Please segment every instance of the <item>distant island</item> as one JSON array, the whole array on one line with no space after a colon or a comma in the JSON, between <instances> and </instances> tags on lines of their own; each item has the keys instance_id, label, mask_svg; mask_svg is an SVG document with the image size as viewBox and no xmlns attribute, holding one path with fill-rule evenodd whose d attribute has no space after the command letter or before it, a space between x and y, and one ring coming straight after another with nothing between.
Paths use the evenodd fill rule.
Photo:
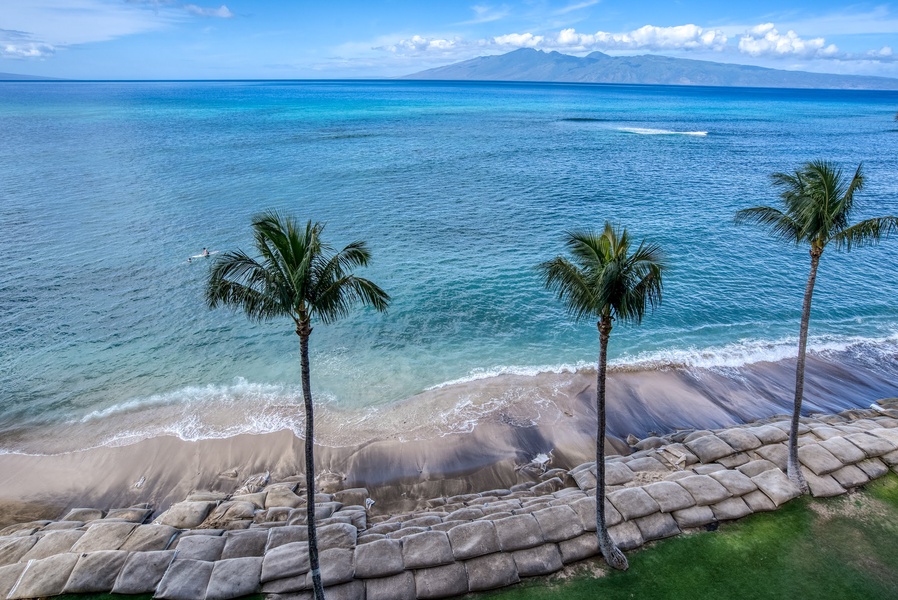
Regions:
<instances>
[{"instance_id":1,"label":"distant island","mask_svg":"<svg viewBox=\"0 0 898 600\"><path fill-rule=\"evenodd\" d=\"M583 57L570 56L553 51L547 52L531 49L520 49L501 55L481 57L404 76L402 79L435 80L561 82L744 87L898 90L898 79L872 76L843 75L781 70L744 65L719 63L709 61L675 58L656 55L624 56L612 56L599 52L593 52Z\"/></svg>"},{"instance_id":2,"label":"distant island","mask_svg":"<svg viewBox=\"0 0 898 600\"><path fill-rule=\"evenodd\" d=\"M56 79L54 78L44 77L9 73L0 72L0 81L51 81Z\"/></svg>"}]
</instances>

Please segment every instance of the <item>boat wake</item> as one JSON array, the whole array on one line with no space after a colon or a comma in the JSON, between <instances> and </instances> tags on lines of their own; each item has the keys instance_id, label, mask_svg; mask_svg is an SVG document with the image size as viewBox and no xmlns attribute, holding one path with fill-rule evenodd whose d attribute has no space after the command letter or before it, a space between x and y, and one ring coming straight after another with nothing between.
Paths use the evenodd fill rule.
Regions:
<instances>
[{"instance_id":1,"label":"boat wake","mask_svg":"<svg viewBox=\"0 0 898 600\"><path fill-rule=\"evenodd\" d=\"M618 128L618 131L642 135L676 135L702 137L709 135L707 131L677 131L662 129L628 127L621 128Z\"/></svg>"}]
</instances>

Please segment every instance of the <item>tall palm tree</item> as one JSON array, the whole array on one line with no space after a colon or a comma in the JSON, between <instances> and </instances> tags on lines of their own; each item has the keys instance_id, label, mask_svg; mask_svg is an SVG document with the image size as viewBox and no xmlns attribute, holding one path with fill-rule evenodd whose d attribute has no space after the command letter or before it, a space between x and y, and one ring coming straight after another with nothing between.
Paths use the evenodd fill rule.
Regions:
<instances>
[{"instance_id":1,"label":"tall palm tree","mask_svg":"<svg viewBox=\"0 0 898 600\"><path fill-rule=\"evenodd\" d=\"M898 228L898 218L890 216L868 219L851 225L850 218L854 205L854 194L863 188L864 176L860 164L849 181L845 178L841 169L827 161L812 161L804 164L793 173L773 173L772 184L781 190L782 208L762 206L740 210L736 214L735 223L755 223L767 227L776 238L797 245L809 245L811 263L804 296L800 329L793 410L790 429L787 473L790 479L806 494L809 490L797 458L797 435L803 395L806 349L812 298L820 259L826 247L831 244L838 250L850 251L852 247L875 243Z\"/></svg>"},{"instance_id":2,"label":"tall palm tree","mask_svg":"<svg viewBox=\"0 0 898 600\"><path fill-rule=\"evenodd\" d=\"M663 256L658 246L644 241L631 253L630 238L625 228L616 228L607 221L601 233L590 231L566 233L566 245L573 259L559 256L538 266L546 287L555 292L575 320L597 319L600 345L598 363L596 404L597 409L596 462L597 475L596 506L597 540L602 554L607 563L615 569L624 570L628 568L627 559L610 538L605 517L605 468L604 453L606 418L606 370L608 341L614 320L639 324L648 309L660 305L662 293Z\"/></svg>"},{"instance_id":3,"label":"tall palm tree","mask_svg":"<svg viewBox=\"0 0 898 600\"><path fill-rule=\"evenodd\" d=\"M305 455L308 541L310 566L316 600L325 599L320 574L315 521L315 484L313 446L313 405L311 391L308 345L312 319L328 324L348 314L353 305L360 303L382 311L386 310L390 298L382 289L370 281L353 275L351 269L368 265L370 254L364 241L353 242L338 252L321 240L324 224L308 221L303 228L293 217L270 211L254 217L252 224L255 246L261 258L252 258L240 250L223 254L213 264L206 291L206 299L210 309L224 304L241 310L252 320L263 321L279 317L289 317L294 321L296 333L300 339L301 375L305 414Z\"/></svg>"}]
</instances>

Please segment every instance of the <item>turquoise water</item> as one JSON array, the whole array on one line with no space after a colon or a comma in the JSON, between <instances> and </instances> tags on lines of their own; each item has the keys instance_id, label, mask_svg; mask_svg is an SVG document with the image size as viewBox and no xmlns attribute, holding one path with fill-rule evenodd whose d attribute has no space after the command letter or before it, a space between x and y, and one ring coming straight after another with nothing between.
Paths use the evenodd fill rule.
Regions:
<instances>
[{"instance_id":1,"label":"turquoise water","mask_svg":"<svg viewBox=\"0 0 898 600\"><path fill-rule=\"evenodd\" d=\"M596 85L315 81L309 82L129 83L0 83L0 347L0 449L37 452L72 448L167 432L190 438L294 427L298 384L298 340L288 322L250 324L239 314L204 307L203 288L210 260L185 261L205 248L252 250L249 223L254 213L271 207L327 223L326 236L336 246L361 238L370 244L374 265L360 273L378 282L395 300L386 316L362 309L335 326L316 325L311 342L314 392L334 410L371 411L440 385L506 372L527 373L589 367L597 352L595 324L570 324L562 307L542 288L533 266L563 251L561 236L567 228L600 227L607 218L661 244L670 261L663 306L638 327L616 327L610 351L616 365L651 369L675 366L732 369L759 361L778 361L793 355L808 260L806 251L778 244L756 229L731 224L736 209L776 201L768 175L820 157L851 168L863 161L868 183L857 202L857 218L898 213L898 93ZM848 255L824 254L815 299L810 345L819 352L847 352L891 373L898 350L898 239Z\"/></svg>"}]
</instances>

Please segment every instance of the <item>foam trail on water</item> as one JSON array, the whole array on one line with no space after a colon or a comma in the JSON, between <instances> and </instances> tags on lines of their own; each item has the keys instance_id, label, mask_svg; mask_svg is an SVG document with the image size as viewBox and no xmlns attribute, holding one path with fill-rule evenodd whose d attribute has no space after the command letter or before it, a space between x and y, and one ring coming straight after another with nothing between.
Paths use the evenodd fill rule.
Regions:
<instances>
[{"instance_id":1,"label":"foam trail on water","mask_svg":"<svg viewBox=\"0 0 898 600\"><path fill-rule=\"evenodd\" d=\"M676 131L663 129L628 127L624 127L622 128L618 128L618 131L642 135L678 135L702 137L709 135L707 131Z\"/></svg>"}]
</instances>

